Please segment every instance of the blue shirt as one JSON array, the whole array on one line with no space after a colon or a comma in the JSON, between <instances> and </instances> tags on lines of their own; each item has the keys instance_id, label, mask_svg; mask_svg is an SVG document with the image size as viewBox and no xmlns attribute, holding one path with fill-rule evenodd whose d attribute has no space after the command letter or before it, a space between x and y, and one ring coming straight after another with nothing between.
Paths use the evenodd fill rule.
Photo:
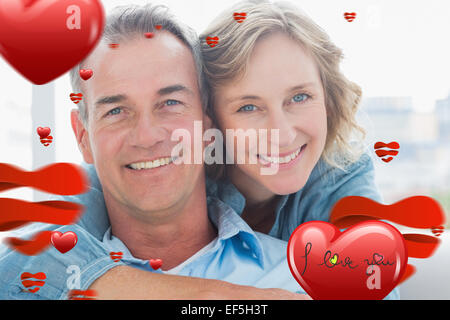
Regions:
<instances>
[{"instance_id":1,"label":"blue shirt","mask_svg":"<svg viewBox=\"0 0 450 320\"><path fill-rule=\"evenodd\" d=\"M35 298L39 295L47 299L64 299L67 294L66 283L68 275L63 273L68 264L78 265L81 270L81 290L87 288L94 280L119 263L126 263L141 268L151 270L147 261L142 261L133 257L120 240L109 234L109 223L101 187L94 166L88 165L86 169L91 181L90 192L84 194L58 198L83 204L87 209L76 225L61 227L55 230L63 232L71 230L78 234L79 242L73 249L64 255L52 248L37 256L29 257L13 252L9 252L4 248L0 250L0 288L8 284L10 297L4 297L3 289L0 289L0 298L10 299L28 294L28 298ZM227 237L214 243L193 260L177 269L178 274L207 278L213 278L240 284L252 285L261 288L274 287L303 292L286 267L286 243L253 231L249 227L236 213L241 214L245 206L245 197L228 181L215 182L208 179L207 183L208 205L215 203L213 211L208 207L210 218L219 229L219 240L221 235ZM374 170L371 158L365 153L358 161L347 167L345 171L328 165L322 159L316 165L304 187L296 193L280 197L276 210L276 220L268 235L287 241L297 226L304 222L315 220L328 221L331 208L342 197L353 195L365 196L381 203L381 197L374 183ZM58 275L48 279L44 287L32 296L28 293L18 293L22 288L18 276L22 271L39 272L39 268ZM247 245L258 260L259 269L264 267L264 272L255 272L254 277L248 277L256 261L249 258L249 251L242 251L243 243ZM121 251L125 254L121 262L113 263L109 256L109 251ZM221 215L230 220L234 231L228 230L229 223L219 224ZM398 289L394 289L385 299L399 299ZM51 225L29 227L27 231L39 229L56 229ZM271 269L273 265L284 268L286 273L273 273ZM223 272L222 267L229 270L248 270L243 273L239 271L234 274ZM231 260L221 260L226 255L231 255ZM264 265L265 258L270 262ZM58 273L54 270L58 265Z\"/></svg>"}]
</instances>

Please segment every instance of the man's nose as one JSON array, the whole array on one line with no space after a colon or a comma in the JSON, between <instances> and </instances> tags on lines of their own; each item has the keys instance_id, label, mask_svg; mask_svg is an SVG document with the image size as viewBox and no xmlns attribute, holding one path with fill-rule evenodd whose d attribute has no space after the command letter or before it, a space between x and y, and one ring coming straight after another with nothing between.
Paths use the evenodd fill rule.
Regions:
<instances>
[{"instance_id":1,"label":"man's nose","mask_svg":"<svg viewBox=\"0 0 450 320\"><path fill-rule=\"evenodd\" d=\"M268 133L268 137L272 137L270 130L278 129L279 131L278 145L279 149L287 148L292 145L295 141L297 136L297 131L295 125L295 119L292 118L292 115L287 114L284 110L277 110L269 113L268 126L269 131ZM271 141L272 143L276 143L275 141Z\"/></svg>"},{"instance_id":2,"label":"man's nose","mask_svg":"<svg viewBox=\"0 0 450 320\"><path fill-rule=\"evenodd\" d=\"M136 147L145 148L150 148L165 140L169 138L168 132L161 123L158 119L151 115L141 115L130 132L129 139L131 145Z\"/></svg>"}]
</instances>

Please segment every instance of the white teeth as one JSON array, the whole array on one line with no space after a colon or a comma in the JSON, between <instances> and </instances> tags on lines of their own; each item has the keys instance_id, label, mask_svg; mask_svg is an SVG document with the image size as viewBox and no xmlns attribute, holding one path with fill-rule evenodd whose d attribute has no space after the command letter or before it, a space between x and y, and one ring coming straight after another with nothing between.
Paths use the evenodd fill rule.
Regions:
<instances>
[{"instance_id":1,"label":"white teeth","mask_svg":"<svg viewBox=\"0 0 450 320\"><path fill-rule=\"evenodd\" d=\"M127 166L135 170L149 169L156 168L162 166L167 165L173 162L174 159L173 159L169 157L165 157L167 158L163 158L157 159L152 161L135 163L129 165Z\"/></svg>"},{"instance_id":2,"label":"white teeth","mask_svg":"<svg viewBox=\"0 0 450 320\"><path fill-rule=\"evenodd\" d=\"M287 163L291 161L297 157L301 150L301 147L294 152L287 156L283 157L272 157L260 155L258 156L265 162L278 163L282 164Z\"/></svg>"}]
</instances>

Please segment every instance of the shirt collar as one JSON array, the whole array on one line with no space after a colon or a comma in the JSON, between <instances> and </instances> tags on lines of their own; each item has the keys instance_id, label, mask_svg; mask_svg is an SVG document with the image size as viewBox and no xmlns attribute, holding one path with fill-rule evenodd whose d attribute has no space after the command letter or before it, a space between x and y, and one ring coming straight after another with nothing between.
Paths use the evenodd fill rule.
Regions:
<instances>
[{"instance_id":1,"label":"shirt collar","mask_svg":"<svg viewBox=\"0 0 450 320\"><path fill-rule=\"evenodd\" d=\"M255 232L247 224L231 207L214 197L207 197L208 210L208 214L211 221L216 227L218 231L218 239L217 244L221 244L225 240L236 237L245 244L251 252L251 256L257 261L262 268L264 268L264 254L261 243ZM111 228L109 227L104 234L103 239L104 244L112 251L123 251L123 257L132 262L140 264L148 264L148 261L141 260L132 256L128 249L122 241L111 233ZM216 245L216 250L219 248Z\"/></svg>"},{"instance_id":2,"label":"shirt collar","mask_svg":"<svg viewBox=\"0 0 450 320\"><path fill-rule=\"evenodd\" d=\"M246 202L245 198L235 186L228 179L224 179L217 182L207 177L207 183L208 193L213 195L218 198L222 201L227 204L237 213L241 216L245 206ZM275 210L276 217L274 224L269 234L278 234L278 221L280 218L280 213L285 206L289 198L289 195L284 195L280 197Z\"/></svg>"},{"instance_id":3,"label":"shirt collar","mask_svg":"<svg viewBox=\"0 0 450 320\"><path fill-rule=\"evenodd\" d=\"M239 237L242 242L246 244L251 251L253 256L263 268L264 266L264 254L261 243L255 232L250 227L228 204L215 197L207 197L208 205L208 209L209 217L218 230L218 236L219 240L225 240L234 237Z\"/></svg>"},{"instance_id":4,"label":"shirt collar","mask_svg":"<svg viewBox=\"0 0 450 320\"><path fill-rule=\"evenodd\" d=\"M215 181L207 177L206 180L206 184L209 195L213 195L231 207L237 214L241 215L245 207L246 202L245 198L229 180L225 178L218 181Z\"/></svg>"}]
</instances>

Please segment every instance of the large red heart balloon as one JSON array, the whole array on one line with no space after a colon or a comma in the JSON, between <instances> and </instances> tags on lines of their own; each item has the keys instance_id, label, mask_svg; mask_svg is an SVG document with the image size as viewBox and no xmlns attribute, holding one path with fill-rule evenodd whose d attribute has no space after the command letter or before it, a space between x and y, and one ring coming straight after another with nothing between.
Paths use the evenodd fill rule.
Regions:
<instances>
[{"instance_id":1,"label":"large red heart balloon","mask_svg":"<svg viewBox=\"0 0 450 320\"><path fill-rule=\"evenodd\" d=\"M9 0L0 2L0 54L22 75L35 84L44 84L58 77L68 71L87 56L95 46L101 36L104 25L104 9L98 0Z\"/></svg>"},{"instance_id":2,"label":"large red heart balloon","mask_svg":"<svg viewBox=\"0 0 450 320\"><path fill-rule=\"evenodd\" d=\"M405 270L408 258L407 251L402 235L396 228L384 222L378 221L368 221L359 223L342 232L332 224L320 221L312 221L300 225L291 235L288 245L288 263L293 276L306 292L314 299L340 300L371 299L384 299L397 285Z\"/></svg>"}]
</instances>

